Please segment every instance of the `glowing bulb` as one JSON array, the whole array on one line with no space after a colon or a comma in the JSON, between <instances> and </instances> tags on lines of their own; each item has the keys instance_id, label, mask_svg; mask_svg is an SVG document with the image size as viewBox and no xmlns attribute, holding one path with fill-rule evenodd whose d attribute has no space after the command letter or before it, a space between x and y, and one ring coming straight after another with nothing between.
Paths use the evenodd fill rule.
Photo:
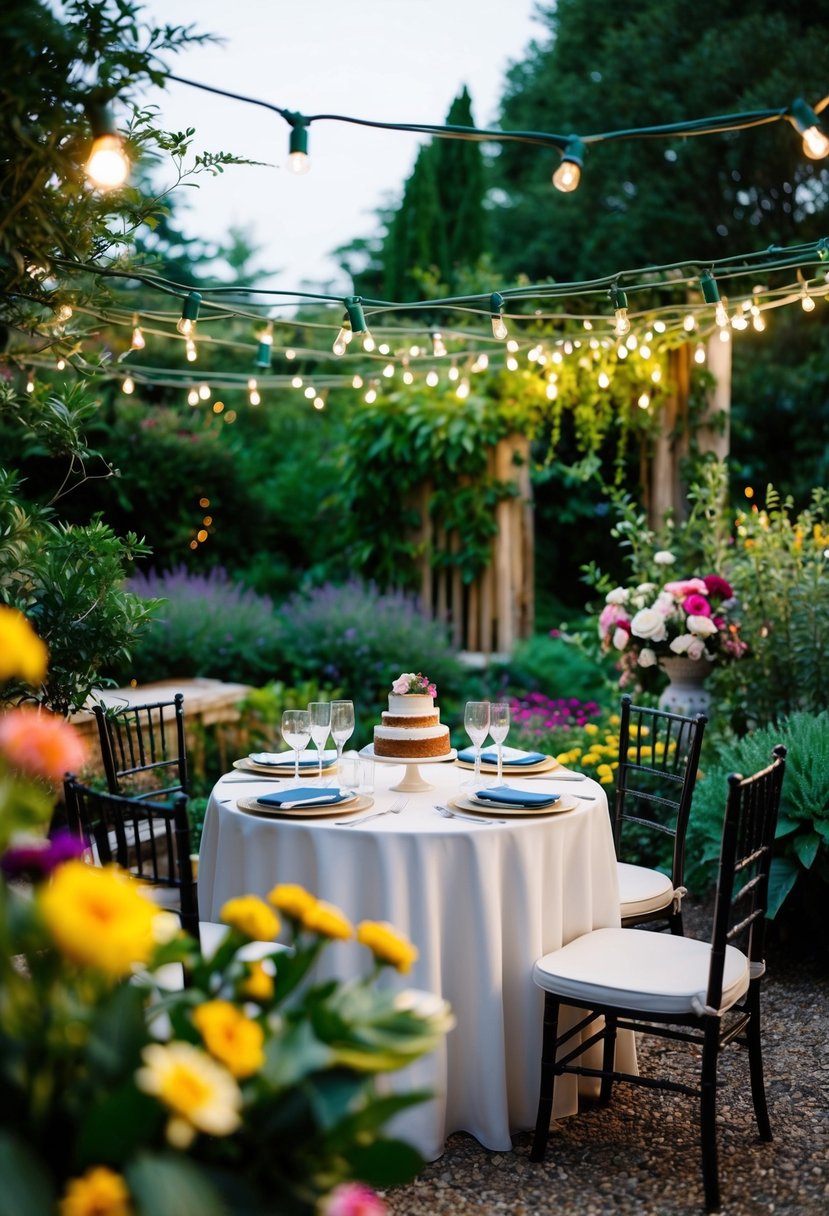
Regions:
<instances>
[{"instance_id":1,"label":"glowing bulb","mask_svg":"<svg viewBox=\"0 0 829 1216\"><path fill-rule=\"evenodd\" d=\"M815 308L815 301L811 295L804 289L801 296L801 305L804 312L811 313Z\"/></svg>"},{"instance_id":2,"label":"glowing bulb","mask_svg":"<svg viewBox=\"0 0 829 1216\"><path fill-rule=\"evenodd\" d=\"M518 370L519 365L517 360L514 356L510 355L506 360L506 368L511 371L515 371Z\"/></svg>"},{"instance_id":3,"label":"glowing bulb","mask_svg":"<svg viewBox=\"0 0 829 1216\"><path fill-rule=\"evenodd\" d=\"M291 129L289 141L289 153L287 163L288 170L295 175L305 175L310 169L310 160L308 156L308 135L306 123L295 116Z\"/></svg>"},{"instance_id":4,"label":"glowing bulb","mask_svg":"<svg viewBox=\"0 0 829 1216\"><path fill-rule=\"evenodd\" d=\"M261 402L261 397L257 389L254 389L249 392L249 404L252 406L258 406Z\"/></svg>"},{"instance_id":5,"label":"glowing bulb","mask_svg":"<svg viewBox=\"0 0 829 1216\"><path fill-rule=\"evenodd\" d=\"M443 337L439 331L432 334L433 354L437 357L442 357L446 355L447 351Z\"/></svg>"},{"instance_id":6,"label":"glowing bulb","mask_svg":"<svg viewBox=\"0 0 829 1216\"><path fill-rule=\"evenodd\" d=\"M142 331L136 320L133 327L131 339L131 350L141 350L145 348L146 342Z\"/></svg>"},{"instance_id":7,"label":"glowing bulb","mask_svg":"<svg viewBox=\"0 0 829 1216\"><path fill-rule=\"evenodd\" d=\"M187 400L190 406L197 406L199 403L199 392L194 388L189 391Z\"/></svg>"},{"instance_id":8,"label":"glowing bulb","mask_svg":"<svg viewBox=\"0 0 829 1216\"><path fill-rule=\"evenodd\" d=\"M34 384L34 373L30 372L27 379L26 392L30 394L34 392L35 385Z\"/></svg>"},{"instance_id":9,"label":"glowing bulb","mask_svg":"<svg viewBox=\"0 0 829 1216\"><path fill-rule=\"evenodd\" d=\"M198 389L198 395L200 399L204 401L209 400L211 393L210 387L206 384L201 384Z\"/></svg>"},{"instance_id":10,"label":"glowing bulb","mask_svg":"<svg viewBox=\"0 0 829 1216\"><path fill-rule=\"evenodd\" d=\"M470 391L470 387L468 379L464 377L457 386L456 395L459 399L466 399L469 395Z\"/></svg>"},{"instance_id":11,"label":"glowing bulb","mask_svg":"<svg viewBox=\"0 0 829 1216\"><path fill-rule=\"evenodd\" d=\"M551 382L547 384L545 390L547 399L554 400L558 397L558 388L556 384Z\"/></svg>"},{"instance_id":12,"label":"glowing bulb","mask_svg":"<svg viewBox=\"0 0 829 1216\"><path fill-rule=\"evenodd\" d=\"M638 403L639 408L643 409L647 409L650 403L650 397L648 393L644 392L639 396Z\"/></svg>"},{"instance_id":13,"label":"glowing bulb","mask_svg":"<svg viewBox=\"0 0 829 1216\"><path fill-rule=\"evenodd\" d=\"M129 395L133 393L135 389L135 383L131 376L126 376L122 384L122 389L125 394Z\"/></svg>"},{"instance_id":14,"label":"glowing bulb","mask_svg":"<svg viewBox=\"0 0 829 1216\"><path fill-rule=\"evenodd\" d=\"M666 331L666 326L664 322L660 320L654 322L653 328L655 332L662 333Z\"/></svg>"},{"instance_id":15,"label":"glowing bulb","mask_svg":"<svg viewBox=\"0 0 829 1216\"><path fill-rule=\"evenodd\" d=\"M255 366L261 369L266 370L271 367L272 359L272 350L273 340L272 325L270 322L264 331L258 333L258 343L257 352L255 360Z\"/></svg>"},{"instance_id":16,"label":"glowing bulb","mask_svg":"<svg viewBox=\"0 0 829 1216\"><path fill-rule=\"evenodd\" d=\"M639 349L640 356L644 359L649 359L651 355L651 351L649 345L643 344Z\"/></svg>"},{"instance_id":17,"label":"glowing bulb","mask_svg":"<svg viewBox=\"0 0 829 1216\"><path fill-rule=\"evenodd\" d=\"M724 302L720 299L717 303L715 310L715 320L718 326L725 329L729 324L729 316Z\"/></svg>"},{"instance_id":18,"label":"glowing bulb","mask_svg":"<svg viewBox=\"0 0 829 1216\"><path fill-rule=\"evenodd\" d=\"M514 339L509 339L506 345L506 348L509 353L514 354L519 350L519 343Z\"/></svg>"},{"instance_id":19,"label":"glowing bulb","mask_svg":"<svg viewBox=\"0 0 829 1216\"><path fill-rule=\"evenodd\" d=\"M627 308L628 303L626 294L620 287L614 286L609 289L611 304L615 312L615 323L614 332L617 337L624 337L630 330L630 322L628 317Z\"/></svg>"},{"instance_id":20,"label":"glowing bulb","mask_svg":"<svg viewBox=\"0 0 829 1216\"><path fill-rule=\"evenodd\" d=\"M661 381L662 375L661 367L655 367L651 373L651 379L653 383L657 384Z\"/></svg>"},{"instance_id":21,"label":"glowing bulb","mask_svg":"<svg viewBox=\"0 0 829 1216\"><path fill-rule=\"evenodd\" d=\"M304 389L304 395L306 399L311 400L317 395L316 390L313 386L310 385Z\"/></svg>"},{"instance_id":22,"label":"glowing bulb","mask_svg":"<svg viewBox=\"0 0 829 1216\"><path fill-rule=\"evenodd\" d=\"M340 356L345 354L348 344L352 341L353 333L349 325L343 325L339 331L332 346L332 350L335 355Z\"/></svg>"},{"instance_id":23,"label":"glowing bulb","mask_svg":"<svg viewBox=\"0 0 829 1216\"><path fill-rule=\"evenodd\" d=\"M620 344L617 348L616 353L618 359L622 360L627 358L629 353L627 348L624 344Z\"/></svg>"},{"instance_id":24,"label":"glowing bulb","mask_svg":"<svg viewBox=\"0 0 829 1216\"><path fill-rule=\"evenodd\" d=\"M683 327L686 332L692 332L696 327L696 318L690 313L685 316L683 323Z\"/></svg>"},{"instance_id":25,"label":"glowing bulb","mask_svg":"<svg viewBox=\"0 0 829 1216\"><path fill-rule=\"evenodd\" d=\"M636 350L638 343L638 341L635 335L629 334L625 340L625 344L630 351Z\"/></svg>"},{"instance_id":26,"label":"glowing bulb","mask_svg":"<svg viewBox=\"0 0 829 1216\"><path fill-rule=\"evenodd\" d=\"M727 327L720 329L719 334L720 341L724 343L730 341L730 334L729 330Z\"/></svg>"},{"instance_id":27,"label":"glowing bulb","mask_svg":"<svg viewBox=\"0 0 829 1216\"><path fill-rule=\"evenodd\" d=\"M186 360L194 363L198 358L196 343L192 337L187 337L185 344Z\"/></svg>"},{"instance_id":28,"label":"glowing bulb","mask_svg":"<svg viewBox=\"0 0 829 1216\"><path fill-rule=\"evenodd\" d=\"M105 133L95 138L85 168L86 175L92 185L102 190L110 190L122 186L129 176L130 168L130 161L125 151L123 139L116 133Z\"/></svg>"},{"instance_id":29,"label":"glowing bulb","mask_svg":"<svg viewBox=\"0 0 829 1216\"><path fill-rule=\"evenodd\" d=\"M366 393L364 397L364 401L369 404L375 403L377 396L376 389L369 388Z\"/></svg>"},{"instance_id":30,"label":"glowing bulb","mask_svg":"<svg viewBox=\"0 0 829 1216\"><path fill-rule=\"evenodd\" d=\"M301 376L294 376L291 381L291 386L295 388L301 388L304 382Z\"/></svg>"},{"instance_id":31,"label":"glowing bulb","mask_svg":"<svg viewBox=\"0 0 829 1216\"><path fill-rule=\"evenodd\" d=\"M753 327L756 332L763 332L766 327L765 321L759 309L757 309L752 318Z\"/></svg>"},{"instance_id":32,"label":"glowing bulb","mask_svg":"<svg viewBox=\"0 0 829 1216\"><path fill-rule=\"evenodd\" d=\"M359 375L355 375L352 380L352 387L356 389L363 387L363 379Z\"/></svg>"},{"instance_id":33,"label":"glowing bulb","mask_svg":"<svg viewBox=\"0 0 829 1216\"><path fill-rule=\"evenodd\" d=\"M411 371L407 369L403 374L402 378L404 383L408 385L412 384L414 380L414 375Z\"/></svg>"},{"instance_id":34,"label":"glowing bulb","mask_svg":"<svg viewBox=\"0 0 829 1216\"><path fill-rule=\"evenodd\" d=\"M367 329L363 334L362 341L362 348L364 352L369 353L373 352L376 348L376 343Z\"/></svg>"},{"instance_id":35,"label":"glowing bulb","mask_svg":"<svg viewBox=\"0 0 829 1216\"><path fill-rule=\"evenodd\" d=\"M457 381L459 377L459 369L454 365L450 367L448 373L448 377L450 381Z\"/></svg>"},{"instance_id":36,"label":"glowing bulb","mask_svg":"<svg viewBox=\"0 0 829 1216\"><path fill-rule=\"evenodd\" d=\"M61 371L65 369L66 365L66 361L63 357L59 357L56 363L57 370Z\"/></svg>"},{"instance_id":37,"label":"glowing bulb","mask_svg":"<svg viewBox=\"0 0 829 1216\"><path fill-rule=\"evenodd\" d=\"M288 169L294 175L299 176L307 174L310 169L310 160L306 152L294 152L289 154L288 161Z\"/></svg>"},{"instance_id":38,"label":"glowing bulb","mask_svg":"<svg viewBox=\"0 0 829 1216\"><path fill-rule=\"evenodd\" d=\"M694 355L694 359L697 364L704 364L706 361L706 352L704 344L698 343L695 348Z\"/></svg>"},{"instance_id":39,"label":"glowing bulb","mask_svg":"<svg viewBox=\"0 0 829 1216\"><path fill-rule=\"evenodd\" d=\"M188 294L183 303L182 314L176 325L178 332L186 337L192 336L198 319L201 300L201 294L194 291Z\"/></svg>"},{"instance_id":40,"label":"glowing bulb","mask_svg":"<svg viewBox=\"0 0 829 1216\"><path fill-rule=\"evenodd\" d=\"M584 143L575 137L571 137L567 142L562 154L561 162L553 174L552 183L561 192L568 193L576 190L580 182L584 151Z\"/></svg>"},{"instance_id":41,"label":"glowing bulb","mask_svg":"<svg viewBox=\"0 0 829 1216\"><path fill-rule=\"evenodd\" d=\"M384 366L382 371L382 375L387 378L391 378L394 374L395 368L393 363L389 363Z\"/></svg>"},{"instance_id":42,"label":"glowing bulb","mask_svg":"<svg viewBox=\"0 0 829 1216\"><path fill-rule=\"evenodd\" d=\"M506 340L508 333L507 327L502 316L504 301L500 293L494 292L490 297L491 324L493 337L497 340Z\"/></svg>"},{"instance_id":43,"label":"glowing bulb","mask_svg":"<svg viewBox=\"0 0 829 1216\"><path fill-rule=\"evenodd\" d=\"M610 378L606 372L602 371L598 377L598 384L600 388L605 389L609 388L610 382Z\"/></svg>"},{"instance_id":44,"label":"glowing bulb","mask_svg":"<svg viewBox=\"0 0 829 1216\"><path fill-rule=\"evenodd\" d=\"M439 378L438 374L435 370L431 370L427 373L426 380L426 384L430 387L436 387L439 382Z\"/></svg>"},{"instance_id":45,"label":"glowing bulb","mask_svg":"<svg viewBox=\"0 0 829 1216\"><path fill-rule=\"evenodd\" d=\"M296 356L296 351L291 348L287 348L284 353L286 360L293 360Z\"/></svg>"},{"instance_id":46,"label":"glowing bulb","mask_svg":"<svg viewBox=\"0 0 829 1216\"><path fill-rule=\"evenodd\" d=\"M325 400L320 396L315 396L313 403L314 407L318 410L322 410L325 405Z\"/></svg>"}]
</instances>

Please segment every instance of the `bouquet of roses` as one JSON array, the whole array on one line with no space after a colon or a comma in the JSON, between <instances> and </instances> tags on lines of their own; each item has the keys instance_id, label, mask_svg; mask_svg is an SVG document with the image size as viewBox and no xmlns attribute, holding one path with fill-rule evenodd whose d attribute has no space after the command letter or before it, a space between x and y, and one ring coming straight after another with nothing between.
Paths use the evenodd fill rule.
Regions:
<instances>
[{"instance_id":1,"label":"bouquet of roses","mask_svg":"<svg viewBox=\"0 0 829 1216\"><path fill-rule=\"evenodd\" d=\"M731 585L717 573L662 582L642 582L631 587L617 586L608 592L598 621L598 631L603 650L619 652L623 670L654 667L662 656L684 656L692 660L713 662L740 658L749 647L739 636L738 606ZM654 554L655 565L666 567L675 563L674 554L664 550Z\"/></svg>"}]
</instances>

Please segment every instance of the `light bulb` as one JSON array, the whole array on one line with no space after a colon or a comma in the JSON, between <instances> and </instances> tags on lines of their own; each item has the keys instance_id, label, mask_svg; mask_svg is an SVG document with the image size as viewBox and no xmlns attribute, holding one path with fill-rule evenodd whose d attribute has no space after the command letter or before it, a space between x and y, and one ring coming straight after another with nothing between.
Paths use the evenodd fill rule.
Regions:
<instances>
[{"instance_id":1,"label":"light bulb","mask_svg":"<svg viewBox=\"0 0 829 1216\"><path fill-rule=\"evenodd\" d=\"M405 384L410 385L414 382L414 374L408 369L404 371L402 379Z\"/></svg>"},{"instance_id":2,"label":"light bulb","mask_svg":"<svg viewBox=\"0 0 829 1216\"><path fill-rule=\"evenodd\" d=\"M563 160L552 175L552 184L560 191L566 193L574 191L580 183L581 173L581 167L570 160Z\"/></svg>"},{"instance_id":3,"label":"light bulb","mask_svg":"<svg viewBox=\"0 0 829 1216\"><path fill-rule=\"evenodd\" d=\"M377 395L375 388L369 388L366 393L364 397L364 401L368 404L372 404L376 401Z\"/></svg>"},{"instance_id":4,"label":"light bulb","mask_svg":"<svg viewBox=\"0 0 829 1216\"><path fill-rule=\"evenodd\" d=\"M692 332L696 327L696 321L694 316L690 313L685 316L683 322L683 327L686 332Z\"/></svg>"},{"instance_id":5,"label":"light bulb","mask_svg":"<svg viewBox=\"0 0 829 1216\"><path fill-rule=\"evenodd\" d=\"M356 389L362 388L364 383L362 378L359 374L355 374L352 380L352 387Z\"/></svg>"},{"instance_id":6,"label":"light bulb","mask_svg":"<svg viewBox=\"0 0 829 1216\"><path fill-rule=\"evenodd\" d=\"M334 342L332 349L334 354L338 356L344 355L348 345L351 341L353 337L353 333L349 325L343 325L340 329Z\"/></svg>"},{"instance_id":7,"label":"light bulb","mask_svg":"<svg viewBox=\"0 0 829 1216\"><path fill-rule=\"evenodd\" d=\"M59 357L56 363L56 368L60 371L64 370L66 366L66 362L64 358Z\"/></svg>"},{"instance_id":8,"label":"light bulb","mask_svg":"<svg viewBox=\"0 0 829 1216\"><path fill-rule=\"evenodd\" d=\"M697 364L704 364L706 361L706 352L704 344L698 343L695 348L694 355L694 359Z\"/></svg>"},{"instance_id":9,"label":"light bulb","mask_svg":"<svg viewBox=\"0 0 829 1216\"><path fill-rule=\"evenodd\" d=\"M554 383L547 383L545 391L547 399L554 400L558 397L558 386Z\"/></svg>"},{"instance_id":10,"label":"light bulb","mask_svg":"<svg viewBox=\"0 0 829 1216\"><path fill-rule=\"evenodd\" d=\"M139 324L135 319L131 338L131 350L140 350L144 349L146 344L144 336Z\"/></svg>"},{"instance_id":11,"label":"light bulb","mask_svg":"<svg viewBox=\"0 0 829 1216\"><path fill-rule=\"evenodd\" d=\"M313 386L309 385L304 390L304 395L306 399L311 400L317 395L317 391Z\"/></svg>"},{"instance_id":12,"label":"light bulb","mask_svg":"<svg viewBox=\"0 0 829 1216\"><path fill-rule=\"evenodd\" d=\"M450 381L454 381L458 380L460 374L456 365L452 365L448 372L448 377Z\"/></svg>"},{"instance_id":13,"label":"light bulb","mask_svg":"<svg viewBox=\"0 0 829 1216\"><path fill-rule=\"evenodd\" d=\"M322 410L325 405L325 399L321 396L315 396L313 403L314 407L318 410Z\"/></svg>"},{"instance_id":14,"label":"light bulb","mask_svg":"<svg viewBox=\"0 0 829 1216\"><path fill-rule=\"evenodd\" d=\"M801 296L801 304L803 311L808 313L814 311L815 307L815 301L811 295L804 289Z\"/></svg>"},{"instance_id":15,"label":"light bulb","mask_svg":"<svg viewBox=\"0 0 829 1216\"><path fill-rule=\"evenodd\" d=\"M129 176L130 168L130 161L125 151L123 139L116 133L105 133L95 137L85 168L87 177L92 185L102 190L111 190L123 185Z\"/></svg>"},{"instance_id":16,"label":"light bulb","mask_svg":"<svg viewBox=\"0 0 829 1216\"><path fill-rule=\"evenodd\" d=\"M626 294L620 287L614 286L609 289L610 300L615 313L615 321L614 332L617 337L622 337L631 331L627 310L628 303Z\"/></svg>"},{"instance_id":17,"label":"light bulb","mask_svg":"<svg viewBox=\"0 0 829 1216\"><path fill-rule=\"evenodd\" d=\"M252 406L258 406L261 402L261 397L257 389L252 389L249 393L249 404Z\"/></svg>"},{"instance_id":18,"label":"light bulb","mask_svg":"<svg viewBox=\"0 0 829 1216\"><path fill-rule=\"evenodd\" d=\"M272 351L273 337L272 333L268 330L261 333L258 337L258 343L257 352L255 360L255 366L261 369L266 370L270 368L272 361Z\"/></svg>"},{"instance_id":19,"label":"light bulb","mask_svg":"<svg viewBox=\"0 0 829 1216\"><path fill-rule=\"evenodd\" d=\"M441 357L446 355L447 351L443 337L439 331L432 334L433 354L437 357Z\"/></svg>"},{"instance_id":20,"label":"light bulb","mask_svg":"<svg viewBox=\"0 0 829 1216\"><path fill-rule=\"evenodd\" d=\"M372 336L368 330L363 331L362 346L364 352L369 353L373 352L375 350L376 344Z\"/></svg>"},{"instance_id":21,"label":"light bulb","mask_svg":"<svg viewBox=\"0 0 829 1216\"><path fill-rule=\"evenodd\" d=\"M469 395L470 391L470 387L468 379L464 377L457 386L456 395L459 399L466 399Z\"/></svg>"},{"instance_id":22,"label":"light bulb","mask_svg":"<svg viewBox=\"0 0 829 1216\"><path fill-rule=\"evenodd\" d=\"M561 162L553 174L552 183L560 192L569 193L577 189L580 182L584 151L584 143L576 137L571 137L567 142L562 154Z\"/></svg>"},{"instance_id":23,"label":"light bulb","mask_svg":"<svg viewBox=\"0 0 829 1216\"><path fill-rule=\"evenodd\" d=\"M598 384L600 388L605 389L609 388L610 382L610 378L606 372L602 371L598 377Z\"/></svg>"},{"instance_id":24,"label":"light bulb","mask_svg":"<svg viewBox=\"0 0 829 1216\"><path fill-rule=\"evenodd\" d=\"M200 293L192 291L185 298L182 309L182 314L176 325L178 332L187 338L194 332L199 314L200 305L202 297Z\"/></svg>"},{"instance_id":25,"label":"light bulb","mask_svg":"<svg viewBox=\"0 0 829 1216\"><path fill-rule=\"evenodd\" d=\"M802 132L803 148L804 154L808 157L816 160L825 158L829 153L829 139L818 126L812 126Z\"/></svg>"},{"instance_id":26,"label":"light bulb","mask_svg":"<svg viewBox=\"0 0 829 1216\"><path fill-rule=\"evenodd\" d=\"M289 151L287 166L290 172L295 175L304 175L310 170L310 161L308 155L308 136L306 123L297 116L294 116L289 141Z\"/></svg>"},{"instance_id":27,"label":"light bulb","mask_svg":"<svg viewBox=\"0 0 829 1216\"><path fill-rule=\"evenodd\" d=\"M210 387L206 384L202 384L198 390L198 395L200 399L205 401L209 399L211 395L211 391Z\"/></svg>"},{"instance_id":28,"label":"light bulb","mask_svg":"<svg viewBox=\"0 0 829 1216\"><path fill-rule=\"evenodd\" d=\"M725 329L729 324L729 316L725 304L721 299L717 303L715 310L715 320L718 326Z\"/></svg>"},{"instance_id":29,"label":"light bulb","mask_svg":"<svg viewBox=\"0 0 829 1216\"><path fill-rule=\"evenodd\" d=\"M185 344L185 349L187 361L194 362L197 360L197 349L195 341L192 337L187 337Z\"/></svg>"},{"instance_id":30,"label":"light bulb","mask_svg":"<svg viewBox=\"0 0 829 1216\"><path fill-rule=\"evenodd\" d=\"M133 393L135 389L135 383L131 376L126 376L122 384L122 389L125 394L129 395Z\"/></svg>"},{"instance_id":31,"label":"light bulb","mask_svg":"<svg viewBox=\"0 0 829 1216\"><path fill-rule=\"evenodd\" d=\"M643 409L647 409L650 403L650 397L647 392L643 392L640 396L638 400L638 404L639 408Z\"/></svg>"},{"instance_id":32,"label":"light bulb","mask_svg":"<svg viewBox=\"0 0 829 1216\"><path fill-rule=\"evenodd\" d=\"M304 382L301 376L294 376L291 381L291 386L295 388L301 388Z\"/></svg>"},{"instance_id":33,"label":"light bulb","mask_svg":"<svg viewBox=\"0 0 829 1216\"><path fill-rule=\"evenodd\" d=\"M507 327L504 321L502 314L504 302L500 293L495 292L490 295L490 305L492 332L493 336L496 340L506 340L508 333Z\"/></svg>"},{"instance_id":34,"label":"light bulb","mask_svg":"<svg viewBox=\"0 0 829 1216\"><path fill-rule=\"evenodd\" d=\"M190 406L197 406L199 402L199 392L194 388L189 391L187 400Z\"/></svg>"},{"instance_id":35,"label":"light bulb","mask_svg":"<svg viewBox=\"0 0 829 1216\"><path fill-rule=\"evenodd\" d=\"M388 363L383 367L382 375L387 378L391 378L394 374L395 368L393 363Z\"/></svg>"},{"instance_id":36,"label":"light bulb","mask_svg":"<svg viewBox=\"0 0 829 1216\"><path fill-rule=\"evenodd\" d=\"M433 369L428 372L426 378L426 384L430 387L436 387L439 382L439 374Z\"/></svg>"},{"instance_id":37,"label":"light bulb","mask_svg":"<svg viewBox=\"0 0 829 1216\"><path fill-rule=\"evenodd\" d=\"M26 388L26 392L30 394L34 392L35 385L34 382L34 372L30 372L27 379Z\"/></svg>"}]
</instances>

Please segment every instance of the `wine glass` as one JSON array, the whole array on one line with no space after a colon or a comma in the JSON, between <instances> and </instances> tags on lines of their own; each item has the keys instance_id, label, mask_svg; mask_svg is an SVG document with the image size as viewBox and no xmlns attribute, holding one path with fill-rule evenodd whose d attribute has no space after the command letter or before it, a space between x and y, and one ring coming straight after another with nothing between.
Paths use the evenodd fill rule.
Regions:
<instances>
[{"instance_id":1,"label":"wine glass","mask_svg":"<svg viewBox=\"0 0 829 1216\"><path fill-rule=\"evenodd\" d=\"M490 702L466 702L464 721L465 729L474 746L474 775L470 784L476 788L480 786L481 778L481 746L489 731L490 713Z\"/></svg>"},{"instance_id":2,"label":"wine glass","mask_svg":"<svg viewBox=\"0 0 829 1216\"><path fill-rule=\"evenodd\" d=\"M299 761L300 753L307 745L310 739L311 725L309 710L290 709L283 711L281 723L281 733L286 744L294 750L295 762L294 781L298 786L299 780Z\"/></svg>"},{"instance_id":3,"label":"wine glass","mask_svg":"<svg viewBox=\"0 0 829 1216\"><path fill-rule=\"evenodd\" d=\"M331 702L311 702L308 706L308 711L310 718L310 736L316 747L318 754L318 781L322 782L322 758L324 746L331 730Z\"/></svg>"},{"instance_id":4,"label":"wine glass","mask_svg":"<svg viewBox=\"0 0 829 1216\"><path fill-rule=\"evenodd\" d=\"M355 724L354 708L352 700L336 700L331 702L331 733L337 749L337 759L338 771L342 761L342 755L345 742L350 738L354 730Z\"/></svg>"},{"instance_id":5,"label":"wine glass","mask_svg":"<svg viewBox=\"0 0 829 1216\"><path fill-rule=\"evenodd\" d=\"M497 784L501 784L503 777L503 744L509 730L510 722L510 712L509 703L499 702L491 703L489 733L497 749Z\"/></svg>"}]
</instances>

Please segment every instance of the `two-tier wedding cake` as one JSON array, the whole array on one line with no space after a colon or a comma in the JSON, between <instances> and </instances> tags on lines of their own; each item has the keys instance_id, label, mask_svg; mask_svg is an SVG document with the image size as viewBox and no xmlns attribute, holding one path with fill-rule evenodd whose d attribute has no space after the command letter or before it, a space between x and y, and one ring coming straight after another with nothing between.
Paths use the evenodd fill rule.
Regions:
<instances>
[{"instance_id":1,"label":"two-tier wedding cake","mask_svg":"<svg viewBox=\"0 0 829 1216\"><path fill-rule=\"evenodd\" d=\"M393 684L388 699L388 710L381 713L382 724L374 727L374 753L378 756L409 758L413 759L446 755L451 751L449 728L440 724L440 711L434 702L436 687L421 673L403 673Z\"/></svg>"}]
</instances>

